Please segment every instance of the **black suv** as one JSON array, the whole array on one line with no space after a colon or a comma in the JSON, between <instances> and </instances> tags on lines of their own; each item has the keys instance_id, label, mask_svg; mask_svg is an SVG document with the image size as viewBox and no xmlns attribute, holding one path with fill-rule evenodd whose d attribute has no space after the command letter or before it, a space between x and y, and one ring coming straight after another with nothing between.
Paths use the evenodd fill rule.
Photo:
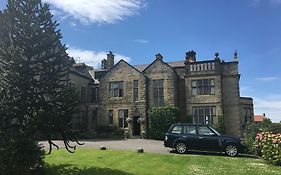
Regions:
<instances>
[{"instance_id":1,"label":"black suv","mask_svg":"<svg viewBox=\"0 0 281 175\"><path fill-rule=\"evenodd\" d=\"M208 125L193 124L183 123L173 124L170 128L166 134L164 144L165 147L175 148L176 152L182 154L190 150L208 151L215 152L225 152L229 156L236 156L240 153L244 152L245 147L242 140L238 138L230 136L222 135L210 126Z\"/></svg>"}]
</instances>

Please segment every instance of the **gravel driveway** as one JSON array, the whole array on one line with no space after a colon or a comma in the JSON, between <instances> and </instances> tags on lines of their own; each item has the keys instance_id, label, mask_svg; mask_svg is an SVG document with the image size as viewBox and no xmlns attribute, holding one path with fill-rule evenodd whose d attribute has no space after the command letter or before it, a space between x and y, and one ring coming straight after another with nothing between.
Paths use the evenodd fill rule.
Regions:
<instances>
[{"instance_id":1,"label":"gravel driveway","mask_svg":"<svg viewBox=\"0 0 281 175\"><path fill-rule=\"evenodd\" d=\"M81 146L76 144L78 148L98 148L98 150L101 146L105 146L107 149L118 150L126 150L137 151L138 148L143 148L144 152L157 153L165 154L169 154L171 150L170 148L165 148L163 145L163 141L154 140L142 139L128 139L124 140L94 140L80 141L81 143L85 143L85 144ZM59 146L59 147L63 149L64 145L62 141L55 141L53 142ZM42 141L43 145L48 149L49 147L48 143L46 141ZM72 145L76 143L71 144Z\"/></svg>"}]
</instances>

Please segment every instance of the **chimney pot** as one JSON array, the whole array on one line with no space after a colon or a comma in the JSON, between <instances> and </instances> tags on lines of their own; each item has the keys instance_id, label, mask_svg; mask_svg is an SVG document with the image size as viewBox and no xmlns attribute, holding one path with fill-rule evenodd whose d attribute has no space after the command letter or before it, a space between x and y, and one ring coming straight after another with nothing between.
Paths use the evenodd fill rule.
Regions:
<instances>
[{"instance_id":1,"label":"chimney pot","mask_svg":"<svg viewBox=\"0 0 281 175\"><path fill-rule=\"evenodd\" d=\"M191 62L196 62L196 52L192 50L187 52L186 53L186 58L185 56L186 60L186 61Z\"/></svg>"}]
</instances>

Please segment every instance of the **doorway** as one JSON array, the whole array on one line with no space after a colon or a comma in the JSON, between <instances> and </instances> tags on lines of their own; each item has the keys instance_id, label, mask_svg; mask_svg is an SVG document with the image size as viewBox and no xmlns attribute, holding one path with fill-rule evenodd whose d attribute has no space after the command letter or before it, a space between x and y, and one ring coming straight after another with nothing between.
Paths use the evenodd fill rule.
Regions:
<instances>
[{"instance_id":1,"label":"doorway","mask_svg":"<svg viewBox=\"0 0 281 175\"><path fill-rule=\"evenodd\" d=\"M135 136L139 136L140 134L140 122L138 122L138 120L140 117L141 116L136 116L134 117L133 118L133 135Z\"/></svg>"}]
</instances>

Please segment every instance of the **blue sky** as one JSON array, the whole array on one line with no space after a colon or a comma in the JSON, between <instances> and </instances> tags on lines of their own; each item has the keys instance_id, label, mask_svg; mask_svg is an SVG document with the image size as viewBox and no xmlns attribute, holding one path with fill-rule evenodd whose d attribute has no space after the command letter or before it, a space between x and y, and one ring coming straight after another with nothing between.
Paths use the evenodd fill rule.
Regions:
<instances>
[{"instance_id":1,"label":"blue sky","mask_svg":"<svg viewBox=\"0 0 281 175\"><path fill-rule=\"evenodd\" d=\"M68 51L71 56L75 57L77 61L85 62L96 68L100 68L100 61L110 49L118 59L122 58L133 64L144 64L153 62L156 53L161 53L166 61L172 61L183 60L187 50L196 50L198 60L213 59L215 51L220 53L220 58L229 61L233 60L233 52L237 48L239 60L239 70L241 74L240 85L240 96L250 96L254 98L255 114L265 114L272 120L276 122L281 121L281 73L280 69L281 63L281 0L64 0L42 0L49 3L55 19L59 22L63 37L62 42L69 47ZM5 7L6 0L0 2L0 10Z\"/></svg>"}]
</instances>

